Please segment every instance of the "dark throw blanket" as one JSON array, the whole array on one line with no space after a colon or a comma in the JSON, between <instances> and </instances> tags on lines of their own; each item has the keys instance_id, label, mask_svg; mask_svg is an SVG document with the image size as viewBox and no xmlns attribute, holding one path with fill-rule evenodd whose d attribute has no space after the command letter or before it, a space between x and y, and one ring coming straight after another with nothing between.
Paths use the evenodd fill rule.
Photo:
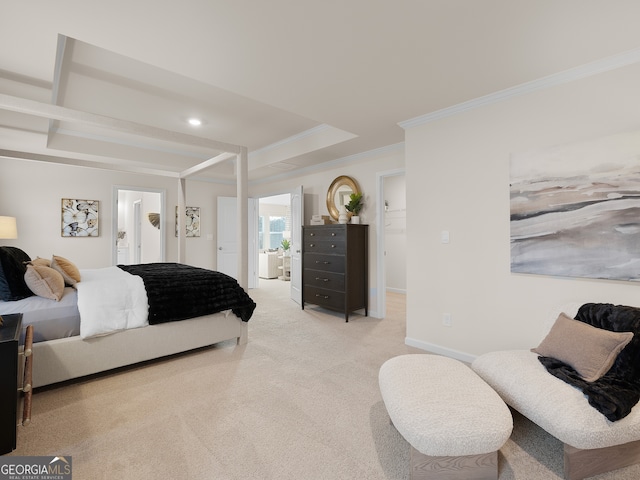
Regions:
<instances>
[{"instance_id":1,"label":"dark throw blanket","mask_svg":"<svg viewBox=\"0 0 640 480\"><path fill-rule=\"evenodd\" d=\"M187 319L219 312L229 309L243 321L247 322L251 317L256 305L245 291L234 278L219 272L177 263L151 263L134 265L117 265L124 271L142 278L147 292L149 307L149 324L154 324Z\"/></svg>"},{"instance_id":2,"label":"dark throw blanket","mask_svg":"<svg viewBox=\"0 0 640 480\"><path fill-rule=\"evenodd\" d=\"M582 379L574 369L560 361L550 357L539 357L540 361L551 374L581 390L587 397L590 405L597 409L611 421L616 421L627 416L640 398L640 308L607 304L588 303L580 307L575 319L599 328L617 332L634 332L634 337L618 356L610 370L601 378L593 382L588 382Z\"/></svg>"}]
</instances>

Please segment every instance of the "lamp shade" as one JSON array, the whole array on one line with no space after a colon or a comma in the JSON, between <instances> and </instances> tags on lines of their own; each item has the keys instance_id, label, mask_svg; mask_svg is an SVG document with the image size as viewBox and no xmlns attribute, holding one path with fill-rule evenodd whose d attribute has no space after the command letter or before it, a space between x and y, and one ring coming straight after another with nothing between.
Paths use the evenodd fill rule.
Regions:
<instances>
[{"instance_id":1,"label":"lamp shade","mask_svg":"<svg viewBox=\"0 0 640 480\"><path fill-rule=\"evenodd\" d=\"M17 239L17 226L15 217L4 216L0 216L0 239Z\"/></svg>"}]
</instances>

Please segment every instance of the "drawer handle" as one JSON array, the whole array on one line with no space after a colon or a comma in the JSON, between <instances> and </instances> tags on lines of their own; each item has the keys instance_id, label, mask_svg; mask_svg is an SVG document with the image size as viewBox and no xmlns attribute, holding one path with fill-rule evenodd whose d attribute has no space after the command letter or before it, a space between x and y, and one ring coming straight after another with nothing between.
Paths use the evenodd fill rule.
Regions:
<instances>
[{"instance_id":1,"label":"drawer handle","mask_svg":"<svg viewBox=\"0 0 640 480\"><path fill-rule=\"evenodd\" d=\"M332 236L336 236L336 233L334 232L331 233Z\"/></svg>"},{"instance_id":2,"label":"drawer handle","mask_svg":"<svg viewBox=\"0 0 640 480\"><path fill-rule=\"evenodd\" d=\"M321 261L323 262L316 260L315 263L318 264L322 263L326 265L330 264L330 262L328 261Z\"/></svg>"},{"instance_id":3,"label":"drawer handle","mask_svg":"<svg viewBox=\"0 0 640 480\"><path fill-rule=\"evenodd\" d=\"M314 233L310 233L310 236L315 236L315 234Z\"/></svg>"},{"instance_id":4,"label":"drawer handle","mask_svg":"<svg viewBox=\"0 0 640 480\"><path fill-rule=\"evenodd\" d=\"M329 299L329 297L330 296L317 294L314 296L326 299Z\"/></svg>"},{"instance_id":5,"label":"drawer handle","mask_svg":"<svg viewBox=\"0 0 640 480\"><path fill-rule=\"evenodd\" d=\"M311 244L308 246L312 247L315 247L315 244Z\"/></svg>"},{"instance_id":6,"label":"drawer handle","mask_svg":"<svg viewBox=\"0 0 640 480\"><path fill-rule=\"evenodd\" d=\"M316 277L315 280L317 281L321 280L325 282L328 282L329 280L328 278L324 278Z\"/></svg>"},{"instance_id":7,"label":"drawer handle","mask_svg":"<svg viewBox=\"0 0 640 480\"><path fill-rule=\"evenodd\" d=\"M336 246L337 245L333 244L332 243L331 248L336 248Z\"/></svg>"}]
</instances>

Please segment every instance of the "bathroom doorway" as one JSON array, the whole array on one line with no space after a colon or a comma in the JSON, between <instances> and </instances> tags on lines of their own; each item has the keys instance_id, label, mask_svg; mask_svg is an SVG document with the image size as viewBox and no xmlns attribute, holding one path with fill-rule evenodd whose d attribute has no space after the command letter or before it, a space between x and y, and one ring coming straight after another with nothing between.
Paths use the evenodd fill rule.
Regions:
<instances>
[{"instance_id":1,"label":"bathroom doorway","mask_svg":"<svg viewBox=\"0 0 640 480\"><path fill-rule=\"evenodd\" d=\"M165 236L167 220L165 209L165 190L123 186L115 186L113 192L114 205L113 224L113 264L127 264L161 262L165 261Z\"/></svg>"}]
</instances>

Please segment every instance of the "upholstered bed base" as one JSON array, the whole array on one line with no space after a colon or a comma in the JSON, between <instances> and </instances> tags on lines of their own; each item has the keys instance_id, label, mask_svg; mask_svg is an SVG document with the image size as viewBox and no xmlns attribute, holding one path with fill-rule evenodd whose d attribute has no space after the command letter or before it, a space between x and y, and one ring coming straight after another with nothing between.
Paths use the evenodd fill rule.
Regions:
<instances>
[{"instance_id":1,"label":"upholstered bed base","mask_svg":"<svg viewBox=\"0 0 640 480\"><path fill-rule=\"evenodd\" d=\"M231 313L227 314L223 312L182 321L166 323L123 331L109 335L83 340L79 337L72 337L36 343L33 346L34 365L33 370L33 387L39 387L105 371L210 345L227 340L236 339L238 344L246 344L248 337L247 324Z\"/></svg>"}]
</instances>

